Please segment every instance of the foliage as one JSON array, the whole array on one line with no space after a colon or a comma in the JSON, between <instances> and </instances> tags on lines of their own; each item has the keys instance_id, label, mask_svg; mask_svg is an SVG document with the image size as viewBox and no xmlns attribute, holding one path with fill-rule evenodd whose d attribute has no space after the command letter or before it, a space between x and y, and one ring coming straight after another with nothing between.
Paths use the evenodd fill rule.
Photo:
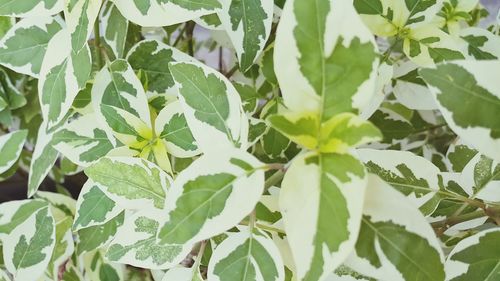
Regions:
<instances>
[{"instance_id":1,"label":"foliage","mask_svg":"<svg viewBox=\"0 0 500 281\"><path fill-rule=\"evenodd\" d=\"M500 275L500 101L500 21L485 30L477 25L487 13L476 0L188 0L0 0L0 180L7 182L15 175L27 175L27 199L0 203L0 280L95 280L216 281L433 280L498 280ZM85 179L83 186L71 186L69 176ZM73 199L66 188L79 190L78 200ZM56 187L50 192L39 187L44 183Z\"/></svg>"}]
</instances>

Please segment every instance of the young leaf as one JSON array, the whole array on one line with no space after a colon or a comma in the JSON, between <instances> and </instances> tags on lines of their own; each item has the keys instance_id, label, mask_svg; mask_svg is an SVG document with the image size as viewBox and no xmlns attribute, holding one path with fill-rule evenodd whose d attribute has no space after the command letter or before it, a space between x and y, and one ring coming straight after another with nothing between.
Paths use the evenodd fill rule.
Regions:
<instances>
[{"instance_id":1,"label":"young leaf","mask_svg":"<svg viewBox=\"0 0 500 281\"><path fill-rule=\"evenodd\" d=\"M328 120L334 115L344 112L356 112L367 104L372 97L376 79L378 60L376 46L372 35L366 28L350 3L345 1L323 0L310 2L308 1L292 0L286 2L277 32L274 54L275 71L281 88L285 104L290 110L298 112L319 112L321 122Z\"/></svg>"},{"instance_id":2,"label":"young leaf","mask_svg":"<svg viewBox=\"0 0 500 281\"><path fill-rule=\"evenodd\" d=\"M38 83L39 97L43 118L47 123L47 130L50 130L63 121L79 91L84 88L91 71L92 62L90 50L86 42L83 47L76 52L72 50L71 45L67 44L72 39L67 29L62 29L49 42L46 53L43 60L40 72L40 79Z\"/></svg>"},{"instance_id":3,"label":"young leaf","mask_svg":"<svg viewBox=\"0 0 500 281\"><path fill-rule=\"evenodd\" d=\"M17 17L33 17L53 15L58 13L63 10L64 2L66 1L60 0L26 0L20 1L4 0L0 0L0 15L4 16Z\"/></svg>"},{"instance_id":4,"label":"young leaf","mask_svg":"<svg viewBox=\"0 0 500 281\"><path fill-rule=\"evenodd\" d=\"M313 152L308 152L296 157L287 171L283 180L280 195L280 206L283 216L285 228L296 267L297 280L306 281L322 280L332 271L339 266L352 250L359 230L364 195L366 184L364 165L350 154L320 154Z\"/></svg>"},{"instance_id":5,"label":"young leaf","mask_svg":"<svg viewBox=\"0 0 500 281\"><path fill-rule=\"evenodd\" d=\"M115 59L123 58L125 54L125 45L126 41L129 22L126 18L124 18L116 6L113 2L108 0L103 5L101 12L100 19L103 25L104 25L102 37L104 43L110 48Z\"/></svg>"},{"instance_id":6,"label":"young leaf","mask_svg":"<svg viewBox=\"0 0 500 281\"><path fill-rule=\"evenodd\" d=\"M360 231L355 250L345 264L364 275L383 280L403 280L407 281L422 280L429 280L444 281L445 273L443 264L444 258L439 243L432 229L418 209L401 194L376 176L370 175L368 179L368 185Z\"/></svg>"},{"instance_id":7,"label":"young leaf","mask_svg":"<svg viewBox=\"0 0 500 281\"><path fill-rule=\"evenodd\" d=\"M251 155L238 149L228 147L222 151L203 155L178 175L171 189L165 203L167 214L158 236L162 244L169 245L181 245L186 248L191 246L195 242L210 238L227 230L238 223L253 210L263 192L264 184L264 171L260 169L263 165Z\"/></svg>"},{"instance_id":8,"label":"young leaf","mask_svg":"<svg viewBox=\"0 0 500 281\"><path fill-rule=\"evenodd\" d=\"M205 15L213 13L222 7L218 0L136 0L132 1L128 0L114 0L116 6L126 18L133 22L142 26L149 27L167 26L185 22L199 17Z\"/></svg>"},{"instance_id":9,"label":"young leaf","mask_svg":"<svg viewBox=\"0 0 500 281\"><path fill-rule=\"evenodd\" d=\"M113 143L114 141L113 137L109 138L104 130L97 121L95 114L91 113L82 116L65 125L53 135L53 147L59 151L63 155L80 166L85 167L89 166L99 159L107 154L114 147Z\"/></svg>"},{"instance_id":10,"label":"young leaf","mask_svg":"<svg viewBox=\"0 0 500 281\"><path fill-rule=\"evenodd\" d=\"M204 152L212 151L222 147L235 147L246 148L248 137L248 120L242 108L241 100L238 93L231 83L224 76L212 69L199 63L193 63L179 62L181 63L170 63L170 69L179 89L179 96L185 115L189 127L201 150Z\"/></svg>"},{"instance_id":11,"label":"young leaf","mask_svg":"<svg viewBox=\"0 0 500 281\"><path fill-rule=\"evenodd\" d=\"M8 236L2 238L3 250L3 256L7 270L14 276L14 280L36 280L42 275L50 261L55 244L55 226L54 219L49 209L49 205L47 204L38 210L22 223L18 225L12 230Z\"/></svg>"},{"instance_id":12,"label":"young leaf","mask_svg":"<svg viewBox=\"0 0 500 281\"><path fill-rule=\"evenodd\" d=\"M500 70L500 61L462 61L451 63L444 63L433 68L421 69L419 72L431 90L447 123L456 134L483 154L496 160L500 161L500 121L496 114L500 111L500 90L494 85L496 80L495 74ZM462 100L467 100L467 106L463 106Z\"/></svg>"},{"instance_id":13,"label":"young leaf","mask_svg":"<svg viewBox=\"0 0 500 281\"><path fill-rule=\"evenodd\" d=\"M229 237L219 244L213 253L209 263L208 274L208 279L215 281L250 280L273 281L284 281L284 266L278 249L272 239L268 238L264 233L257 230L250 231L246 230L235 234L230 234Z\"/></svg>"},{"instance_id":14,"label":"young leaf","mask_svg":"<svg viewBox=\"0 0 500 281\"><path fill-rule=\"evenodd\" d=\"M163 209L164 207L167 189L171 186L172 179L156 165L143 159L128 157L113 157L109 158L103 158L93 165L85 169L85 173L91 180L99 185L105 194L123 208L136 210L140 209L151 208Z\"/></svg>"},{"instance_id":15,"label":"young leaf","mask_svg":"<svg viewBox=\"0 0 500 281\"><path fill-rule=\"evenodd\" d=\"M56 18L50 17L37 16L24 19L15 24L0 41L0 63L5 66L17 72L32 76L38 78L44 56L46 52L48 44L52 37L62 29L61 21Z\"/></svg>"},{"instance_id":16,"label":"young leaf","mask_svg":"<svg viewBox=\"0 0 500 281\"><path fill-rule=\"evenodd\" d=\"M448 256L445 264L446 274L446 280L453 281L480 280L494 280L499 276L500 272L499 266L500 262L500 251L498 242L500 238L500 229L494 227L493 229L485 230L463 240L458 243Z\"/></svg>"},{"instance_id":17,"label":"young leaf","mask_svg":"<svg viewBox=\"0 0 500 281\"><path fill-rule=\"evenodd\" d=\"M273 12L274 6L272 1L258 0L245 0L241 1L221 0L222 8L217 14L224 28L228 34L236 50L240 65L240 69L245 72L251 67L262 51L269 36L271 31L271 26L273 18Z\"/></svg>"},{"instance_id":18,"label":"young leaf","mask_svg":"<svg viewBox=\"0 0 500 281\"><path fill-rule=\"evenodd\" d=\"M412 153L404 151L388 150L358 149L357 152L360 158L365 164L368 171L379 176L383 180L405 195L426 215L430 215L435 209L440 200L436 194L439 190L440 182L440 170L428 160Z\"/></svg>"},{"instance_id":19,"label":"young leaf","mask_svg":"<svg viewBox=\"0 0 500 281\"><path fill-rule=\"evenodd\" d=\"M28 132L27 130L19 130L0 136L0 175L8 170L15 164L19 157L23 148Z\"/></svg>"},{"instance_id":20,"label":"young leaf","mask_svg":"<svg viewBox=\"0 0 500 281\"><path fill-rule=\"evenodd\" d=\"M155 122L155 132L156 136L165 141L166 145L167 151L174 156L183 158L196 156L200 153L198 146L188 126L187 121L183 112L180 102L177 101L170 103L161 110Z\"/></svg>"},{"instance_id":21,"label":"young leaf","mask_svg":"<svg viewBox=\"0 0 500 281\"><path fill-rule=\"evenodd\" d=\"M92 91L92 104L99 122L105 127L107 132L111 133L126 145L141 148L146 140L150 140L152 136L151 127L151 118L146 95L142 86L139 80L130 66L125 60L117 60L104 68L96 75Z\"/></svg>"},{"instance_id":22,"label":"young leaf","mask_svg":"<svg viewBox=\"0 0 500 281\"><path fill-rule=\"evenodd\" d=\"M163 269L170 268L178 264L183 260L188 253L185 252L181 254L183 247L182 245L160 245L157 239L160 223L158 219L164 215L164 211L148 210L146 211L140 211L131 216L126 218L124 225L120 228L115 237L110 244L106 253L106 258L111 261L128 264L135 266L153 269Z\"/></svg>"},{"instance_id":23,"label":"young leaf","mask_svg":"<svg viewBox=\"0 0 500 281\"><path fill-rule=\"evenodd\" d=\"M102 191L100 186L89 179L83 186L78 198L77 205L77 213L74 220L73 229L76 231L80 229L92 226L101 225L114 218L124 210L112 200Z\"/></svg>"}]
</instances>

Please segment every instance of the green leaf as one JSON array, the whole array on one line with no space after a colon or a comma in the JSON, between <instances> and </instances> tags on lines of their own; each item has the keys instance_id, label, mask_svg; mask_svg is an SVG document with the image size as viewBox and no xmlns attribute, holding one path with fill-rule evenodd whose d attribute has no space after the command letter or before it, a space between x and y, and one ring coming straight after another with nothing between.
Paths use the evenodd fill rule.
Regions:
<instances>
[{"instance_id":1,"label":"green leaf","mask_svg":"<svg viewBox=\"0 0 500 281\"><path fill-rule=\"evenodd\" d=\"M167 190L171 184L171 178L156 165L143 159L128 157L114 157L110 158L103 158L93 165L85 169L85 173L91 180L99 185L106 195L123 208L136 210L151 207L163 209Z\"/></svg>"},{"instance_id":2,"label":"green leaf","mask_svg":"<svg viewBox=\"0 0 500 281\"><path fill-rule=\"evenodd\" d=\"M447 276L447 280L454 281L479 280L492 281L497 279L500 275L500 251L498 242L500 238L500 232L498 228L492 228L478 233L459 242L448 256L445 264Z\"/></svg>"},{"instance_id":3,"label":"green leaf","mask_svg":"<svg viewBox=\"0 0 500 281\"><path fill-rule=\"evenodd\" d=\"M181 245L186 249L190 249L190 244L213 236L221 233L235 225L251 212L259 200L264 188L264 171L259 169L263 164L246 152L232 148L227 148L217 153L205 154L195 161L178 175L169 192L165 205L168 214L158 236L162 244L169 245Z\"/></svg>"},{"instance_id":4,"label":"green leaf","mask_svg":"<svg viewBox=\"0 0 500 281\"><path fill-rule=\"evenodd\" d=\"M193 61L193 58L159 41L153 40L143 40L134 46L129 52L127 56L127 60L134 71L144 73L147 80L147 91L151 93L162 94L172 92L175 84L170 70L169 63L179 61Z\"/></svg>"},{"instance_id":5,"label":"green leaf","mask_svg":"<svg viewBox=\"0 0 500 281\"><path fill-rule=\"evenodd\" d=\"M174 156L183 158L192 157L200 153L198 146L188 126L187 121L183 112L180 102L176 101L171 103L170 103L161 110L155 121L155 132L158 137L166 142L167 151Z\"/></svg>"},{"instance_id":6,"label":"green leaf","mask_svg":"<svg viewBox=\"0 0 500 281\"><path fill-rule=\"evenodd\" d=\"M113 143L114 139L110 140L103 128L99 124L95 115L93 114L86 114L71 122L65 125L53 135L53 146L63 155L80 166L85 167L89 166L99 159L107 154L114 147Z\"/></svg>"},{"instance_id":7,"label":"green leaf","mask_svg":"<svg viewBox=\"0 0 500 281\"><path fill-rule=\"evenodd\" d=\"M344 112L355 112L367 105L372 96L375 85L378 60L373 36L366 28L350 3L341 3L333 7L330 0L315 1L311 2L296 0L288 1L285 5L277 32L274 55L275 70L282 92L285 104L289 109L295 112L318 112L320 122L328 121L334 115ZM328 16L335 20L327 23ZM333 25L337 28L328 28Z\"/></svg>"},{"instance_id":8,"label":"green leaf","mask_svg":"<svg viewBox=\"0 0 500 281\"><path fill-rule=\"evenodd\" d=\"M419 280L445 280L445 273L443 263L444 258L438 241L433 230L417 208L406 198L376 176L370 175L368 181L368 186L360 231L354 254L347 260L346 265L362 274L376 279L391 280L404 280L408 281Z\"/></svg>"},{"instance_id":9,"label":"green leaf","mask_svg":"<svg viewBox=\"0 0 500 281\"><path fill-rule=\"evenodd\" d=\"M111 242L106 253L106 258L111 261L116 262L130 264L135 266L156 269L162 269L171 267L178 264L184 257L178 253L184 248L180 245L159 245L156 237L159 230L160 223L156 220L164 214L160 211L154 212L149 210L145 212L138 212L132 216L127 218L123 227L118 232L115 239Z\"/></svg>"},{"instance_id":10,"label":"green leaf","mask_svg":"<svg viewBox=\"0 0 500 281\"><path fill-rule=\"evenodd\" d=\"M20 1L4 0L0 0L0 15L16 17L26 17L46 15L51 15L59 13L63 9L64 1L60 0L26 0Z\"/></svg>"},{"instance_id":11,"label":"green leaf","mask_svg":"<svg viewBox=\"0 0 500 281\"><path fill-rule=\"evenodd\" d=\"M5 66L17 72L32 76L38 78L42 63L43 58L46 52L49 41L56 33L60 31L62 27L60 22L54 18L50 17L37 16L24 19L15 24L0 41L0 63Z\"/></svg>"},{"instance_id":12,"label":"green leaf","mask_svg":"<svg viewBox=\"0 0 500 281\"><path fill-rule=\"evenodd\" d=\"M238 93L231 83L221 74L199 63L187 63L183 62L170 64L170 69L179 89L179 96L186 118L188 124L195 139L203 152L211 151L219 147L223 147L232 146L244 148L247 144L248 134L248 121L246 116L242 109L241 100Z\"/></svg>"},{"instance_id":13,"label":"green leaf","mask_svg":"<svg viewBox=\"0 0 500 281\"><path fill-rule=\"evenodd\" d=\"M468 62L445 63L439 65L435 68L421 69L419 73L429 86L438 103L443 116L452 130L465 141L485 155L500 162L500 152L497 148L500 144L500 119L495 116L500 110L500 92L494 85L495 77L493 73L500 71L500 63L496 61L466 61ZM467 100L467 106L463 106L462 100Z\"/></svg>"},{"instance_id":14,"label":"green leaf","mask_svg":"<svg viewBox=\"0 0 500 281\"><path fill-rule=\"evenodd\" d=\"M257 230L250 231L246 230L231 235L220 244L216 248L211 257L208 270L208 279L216 281L249 280L260 280L267 281L284 280L284 268L279 251L274 242L263 233Z\"/></svg>"},{"instance_id":15,"label":"green leaf","mask_svg":"<svg viewBox=\"0 0 500 281\"><path fill-rule=\"evenodd\" d=\"M240 65L240 69L245 72L251 67L262 51L269 36L271 31L271 26L273 18L273 12L274 6L272 1L252 0L240 0L236 1L224 0L222 3L222 9L217 13L223 26L232 42L238 57Z\"/></svg>"},{"instance_id":16,"label":"green leaf","mask_svg":"<svg viewBox=\"0 0 500 281\"><path fill-rule=\"evenodd\" d=\"M4 173L12 167L17 161L22 151L28 132L27 130L19 130L0 136L0 174Z\"/></svg>"},{"instance_id":17,"label":"green leaf","mask_svg":"<svg viewBox=\"0 0 500 281\"><path fill-rule=\"evenodd\" d=\"M308 152L296 157L287 171L281 185L280 202L286 232L292 255L295 261L297 280L306 281L321 280L342 263L352 250L358 233L366 184L366 176L363 164L349 154L320 154L313 152Z\"/></svg>"},{"instance_id":18,"label":"green leaf","mask_svg":"<svg viewBox=\"0 0 500 281\"><path fill-rule=\"evenodd\" d=\"M118 215L123 209L120 207L103 192L98 185L90 180L87 181L82 188L77 203L77 213L74 220L73 227L74 230L78 230L82 228L103 224L107 222Z\"/></svg>"}]
</instances>

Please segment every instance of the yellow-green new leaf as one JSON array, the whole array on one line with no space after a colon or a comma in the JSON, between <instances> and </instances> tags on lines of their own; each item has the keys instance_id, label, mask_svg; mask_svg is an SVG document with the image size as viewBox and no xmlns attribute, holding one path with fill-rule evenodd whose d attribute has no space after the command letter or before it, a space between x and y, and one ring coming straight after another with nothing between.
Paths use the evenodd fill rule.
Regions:
<instances>
[{"instance_id":1,"label":"yellow-green new leaf","mask_svg":"<svg viewBox=\"0 0 500 281\"><path fill-rule=\"evenodd\" d=\"M200 63L194 63L178 62L170 64L170 69L178 88L179 96L188 125L201 150L205 152L213 151L219 148L232 147L247 148L249 124L248 126L248 119L242 107L242 103L239 94L231 83L223 75L212 69Z\"/></svg>"},{"instance_id":2,"label":"yellow-green new leaf","mask_svg":"<svg viewBox=\"0 0 500 281\"><path fill-rule=\"evenodd\" d=\"M373 96L379 62L376 45L372 34L364 25L349 1L333 0L305 1L297 0L286 1L277 31L274 54L274 66L276 75L282 91L285 105L291 110L297 112L319 112L321 122L328 120L334 115L344 112L357 112L366 106Z\"/></svg>"},{"instance_id":3,"label":"yellow-green new leaf","mask_svg":"<svg viewBox=\"0 0 500 281\"><path fill-rule=\"evenodd\" d=\"M500 110L500 89L496 86L497 74L500 70L500 63L497 59L492 61L459 61L452 63L445 63L438 65L434 68L422 69L418 71L429 87L447 123L453 131L465 141L485 155L500 162L500 120L497 115ZM462 103L467 99L467 107Z\"/></svg>"},{"instance_id":4,"label":"yellow-green new leaf","mask_svg":"<svg viewBox=\"0 0 500 281\"><path fill-rule=\"evenodd\" d=\"M239 60L240 68L245 73L253 64L262 51L269 36L271 31L271 26L273 19L273 15L274 5L273 1L259 0L243 0L239 1L221 0L222 8L217 14L223 26L232 42L237 54Z\"/></svg>"},{"instance_id":5,"label":"yellow-green new leaf","mask_svg":"<svg viewBox=\"0 0 500 281\"><path fill-rule=\"evenodd\" d=\"M285 281L284 267L279 250L272 240L264 233L258 230L249 231L248 229L244 229L243 231L235 234L230 234L222 243L217 246L210 259L208 270L208 279L215 281L249 280L262 281Z\"/></svg>"},{"instance_id":6,"label":"yellow-green new leaf","mask_svg":"<svg viewBox=\"0 0 500 281\"><path fill-rule=\"evenodd\" d=\"M15 164L19 157L22 151L23 146L25 142L28 132L27 130L19 130L0 136L0 175L8 170Z\"/></svg>"},{"instance_id":7,"label":"yellow-green new leaf","mask_svg":"<svg viewBox=\"0 0 500 281\"><path fill-rule=\"evenodd\" d=\"M353 249L359 231L366 185L366 173L363 164L351 155L331 153L320 154L313 152L308 152L296 157L287 171L282 183L279 202L292 255L295 261L297 281L311 281L324 280L336 267L340 265Z\"/></svg>"},{"instance_id":8,"label":"yellow-green new leaf","mask_svg":"<svg viewBox=\"0 0 500 281\"><path fill-rule=\"evenodd\" d=\"M4 36L0 42L0 63L5 66L17 72L32 76L38 78L44 56L46 52L49 42L54 35L61 30L62 24L60 19L47 16L37 16L24 19L15 24Z\"/></svg>"},{"instance_id":9,"label":"yellow-green new leaf","mask_svg":"<svg viewBox=\"0 0 500 281\"><path fill-rule=\"evenodd\" d=\"M414 204L375 175L369 175L362 220L358 239L354 251L346 262L347 266L362 274L379 280L410 281L430 280L445 281L444 257L438 241L432 228Z\"/></svg>"},{"instance_id":10,"label":"yellow-green new leaf","mask_svg":"<svg viewBox=\"0 0 500 281\"><path fill-rule=\"evenodd\" d=\"M163 245L181 245L184 252L195 243L221 233L236 225L251 212L261 197L264 187L264 175L263 164L250 154L244 151L234 148L228 147L220 151L203 155L179 174L172 185L165 203L166 217L158 236Z\"/></svg>"}]
</instances>

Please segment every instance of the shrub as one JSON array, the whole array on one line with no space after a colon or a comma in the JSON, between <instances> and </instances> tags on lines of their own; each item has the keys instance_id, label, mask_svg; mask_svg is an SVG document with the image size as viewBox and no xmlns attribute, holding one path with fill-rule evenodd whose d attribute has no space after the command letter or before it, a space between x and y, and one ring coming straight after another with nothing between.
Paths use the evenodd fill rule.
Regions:
<instances>
[{"instance_id":1,"label":"shrub","mask_svg":"<svg viewBox=\"0 0 500 281\"><path fill-rule=\"evenodd\" d=\"M500 45L499 22L486 29L476 26L487 13L476 1L345 0L189 0L0 0L0 65L0 178L8 183L12 176L27 177L27 199L0 203L0 280L115 280L214 281L257 280L271 281L368 280L498 280L500 259L500 91ZM69 190L79 193L78 200L73 199ZM68 180L77 177L84 185ZM47 182L56 188L46 190Z\"/></svg>"}]
</instances>

